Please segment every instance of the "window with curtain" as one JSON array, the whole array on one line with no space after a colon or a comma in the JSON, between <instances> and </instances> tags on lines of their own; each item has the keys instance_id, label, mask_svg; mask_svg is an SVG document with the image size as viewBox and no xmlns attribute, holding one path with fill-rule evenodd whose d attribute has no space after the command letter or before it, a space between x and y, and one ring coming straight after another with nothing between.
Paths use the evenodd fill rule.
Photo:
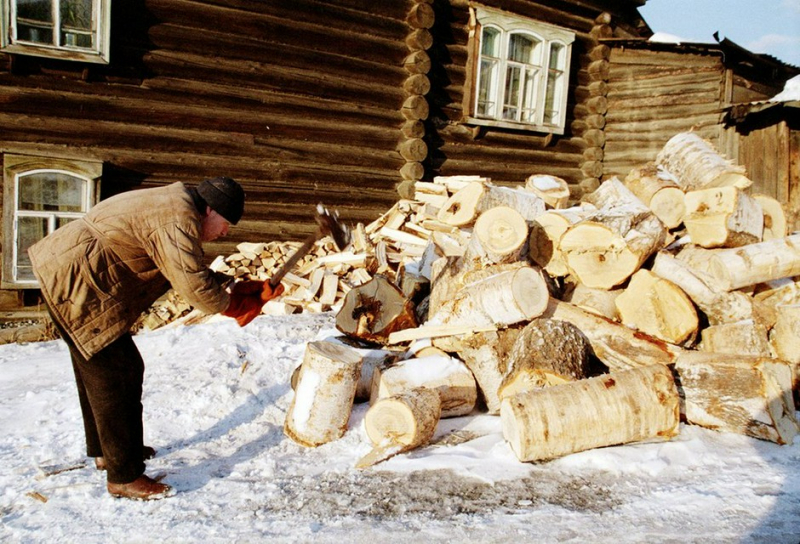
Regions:
<instances>
[{"instance_id":1,"label":"window with curtain","mask_svg":"<svg viewBox=\"0 0 800 544\"><path fill-rule=\"evenodd\" d=\"M2 0L2 49L7 52L103 63L109 62L109 47L108 43L110 0Z\"/></svg>"},{"instance_id":2,"label":"window with curtain","mask_svg":"<svg viewBox=\"0 0 800 544\"><path fill-rule=\"evenodd\" d=\"M470 96L474 98L467 106L467 122L481 125L491 125L562 134L564 130L571 46L575 38L574 33L548 24L477 6L473 12L478 31L471 51L473 60L470 65L475 67Z\"/></svg>"},{"instance_id":3,"label":"window with curtain","mask_svg":"<svg viewBox=\"0 0 800 544\"><path fill-rule=\"evenodd\" d=\"M96 199L100 173L102 165L77 161L50 160L45 158L5 155L4 160L4 221L3 286L34 286L36 281L27 252L29 247L58 228L86 214ZM49 168L47 162L53 163Z\"/></svg>"}]
</instances>

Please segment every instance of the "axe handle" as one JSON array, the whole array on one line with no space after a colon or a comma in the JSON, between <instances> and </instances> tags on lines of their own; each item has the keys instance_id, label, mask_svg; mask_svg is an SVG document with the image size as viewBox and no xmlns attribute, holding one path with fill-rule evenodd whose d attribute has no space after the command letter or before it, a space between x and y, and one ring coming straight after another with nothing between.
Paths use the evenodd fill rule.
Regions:
<instances>
[{"instance_id":1,"label":"axe handle","mask_svg":"<svg viewBox=\"0 0 800 544\"><path fill-rule=\"evenodd\" d=\"M307 237L303 243L278 270L270 279L269 282L270 287L274 289L288 272L294 267L297 262L307 254L313 247L315 243L320 236L320 232L314 234Z\"/></svg>"}]
</instances>

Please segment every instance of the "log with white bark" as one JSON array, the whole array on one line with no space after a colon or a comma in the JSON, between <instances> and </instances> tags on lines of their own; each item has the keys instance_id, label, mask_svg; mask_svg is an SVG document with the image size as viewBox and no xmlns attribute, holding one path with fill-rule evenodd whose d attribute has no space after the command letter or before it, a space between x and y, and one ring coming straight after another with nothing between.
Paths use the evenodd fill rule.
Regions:
<instances>
[{"instance_id":1,"label":"log with white bark","mask_svg":"<svg viewBox=\"0 0 800 544\"><path fill-rule=\"evenodd\" d=\"M479 260L482 266L519 260L528 237L528 225L524 218L513 208L498 206L481 213L474 225L473 232L464 255L467 259Z\"/></svg>"},{"instance_id":2,"label":"log with white bark","mask_svg":"<svg viewBox=\"0 0 800 544\"><path fill-rule=\"evenodd\" d=\"M707 317L710 325L716 325L757 318L759 314L756 301L752 297L740 292L728 292L720 289L715 279L711 276L695 269L687 263L664 252L659 252L654 259L651 272L672 282L682 289L697 306Z\"/></svg>"},{"instance_id":3,"label":"log with white bark","mask_svg":"<svg viewBox=\"0 0 800 544\"><path fill-rule=\"evenodd\" d=\"M416 357L381 366L374 371L371 389L370 401L371 405L383 398L397 395L416 388L421 387L433 390L439 394L441 402L441 418L457 417L472 413L477 400L477 386L473 375L463 362L447 355L442 356Z\"/></svg>"},{"instance_id":4,"label":"log with white bark","mask_svg":"<svg viewBox=\"0 0 800 544\"><path fill-rule=\"evenodd\" d=\"M540 315L545 311L550 297L546 281L540 269L522 264L511 268L501 268L495 274L491 266L482 271L490 275L466 284L455 292L452 298L444 302L429 319L429 324L444 325L508 325L532 319Z\"/></svg>"},{"instance_id":5,"label":"log with white bark","mask_svg":"<svg viewBox=\"0 0 800 544\"><path fill-rule=\"evenodd\" d=\"M777 319L775 324L770 332L769 341L776 357L795 363L800 363L800 304L793 304L789 305L781 305L776 307L777 313Z\"/></svg>"},{"instance_id":6,"label":"log with white bark","mask_svg":"<svg viewBox=\"0 0 800 544\"><path fill-rule=\"evenodd\" d=\"M284 429L285 434L301 445L312 447L318 446L340 438L346 430L358 384L362 359L352 351L334 342L316 341L307 344L297 381L297 386L285 418Z\"/></svg>"},{"instance_id":7,"label":"log with white bark","mask_svg":"<svg viewBox=\"0 0 800 544\"><path fill-rule=\"evenodd\" d=\"M732 290L780 279L800 275L800 232L783 238L770 240L737 248L722 249L708 252L709 270L724 290Z\"/></svg>"},{"instance_id":8,"label":"log with white bark","mask_svg":"<svg viewBox=\"0 0 800 544\"><path fill-rule=\"evenodd\" d=\"M752 185L752 181L746 176L744 168L733 164L718 153L712 144L691 132L683 132L672 137L657 155L656 163L674 175L681 187L686 191L690 191L704 188L728 186L734 186L744 189Z\"/></svg>"},{"instance_id":9,"label":"log with white bark","mask_svg":"<svg viewBox=\"0 0 800 544\"><path fill-rule=\"evenodd\" d=\"M793 370L790 364L782 360L752 356L727 354L723 357L717 354L700 352L688 352L677 358L675 366L684 400L684 412L687 422L712 429L742 434L782 444L791 444L798 429L792 392Z\"/></svg>"},{"instance_id":10,"label":"log with white bark","mask_svg":"<svg viewBox=\"0 0 800 544\"><path fill-rule=\"evenodd\" d=\"M349 291L345 296L342 307L336 317L336 329L349 336L376 343L387 343L390 333L407 328L414 328L418 325L413 302L404 296L396 286L383 276L377 275L370 281Z\"/></svg>"},{"instance_id":11,"label":"log with white bark","mask_svg":"<svg viewBox=\"0 0 800 544\"><path fill-rule=\"evenodd\" d=\"M427 444L434 435L439 419L441 404L439 394L433 390L422 388L417 388L399 395L378 400L367 411L364 421L366 433L373 446L373 450L356 463L356 468L366 468L395 455Z\"/></svg>"},{"instance_id":12,"label":"log with white bark","mask_svg":"<svg viewBox=\"0 0 800 544\"><path fill-rule=\"evenodd\" d=\"M687 192L685 197L686 211L684 224L693 243L705 248L728 247L737 247L760 242L763 236L764 220L762 209L754 199L736 187L718 187Z\"/></svg>"},{"instance_id":13,"label":"log with white bark","mask_svg":"<svg viewBox=\"0 0 800 544\"><path fill-rule=\"evenodd\" d=\"M537 174L527 177L525 184L525 189L535 194L541 198L550 209L561 209L566 208L570 197L569 187L566 181L561 178L549 175L541 174Z\"/></svg>"},{"instance_id":14,"label":"log with white bark","mask_svg":"<svg viewBox=\"0 0 800 544\"><path fill-rule=\"evenodd\" d=\"M549 307L543 316L567 321L576 326L588 339L596 356L613 371L656 364L668 365L674 362L676 357L687 350L660 340L588 311L583 310L572 304L555 299L551 299Z\"/></svg>"},{"instance_id":15,"label":"log with white bark","mask_svg":"<svg viewBox=\"0 0 800 544\"><path fill-rule=\"evenodd\" d=\"M624 180L625 185L657 216L668 229L675 228L682 224L685 213L684 191L679 186L674 176L661 167L656 166L653 162L631 170Z\"/></svg>"},{"instance_id":16,"label":"log with white bark","mask_svg":"<svg viewBox=\"0 0 800 544\"><path fill-rule=\"evenodd\" d=\"M764 222L763 235L763 241L786 237L788 233L788 226L784 209L779 201L772 197L762 194L753 194L752 197L762 209Z\"/></svg>"},{"instance_id":17,"label":"log with white bark","mask_svg":"<svg viewBox=\"0 0 800 544\"><path fill-rule=\"evenodd\" d=\"M698 331L699 321L694 305L686 294L676 284L645 269L640 269L632 276L628 285L615 301L622 324L673 344L680 344L693 341Z\"/></svg>"},{"instance_id":18,"label":"log with white bark","mask_svg":"<svg viewBox=\"0 0 800 544\"><path fill-rule=\"evenodd\" d=\"M583 309L615 321L619 321L619 314L616 304L616 298L625 290L621 288L611 289L601 289L588 287L581 283L576 283L561 299Z\"/></svg>"},{"instance_id":19,"label":"log with white bark","mask_svg":"<svg viewBox=\"0 0 800 544\"><path fill-rule=\"evenodd\" d=\"M667 234L663 225L653 213L646 209L638 208L627 210L623 208L614 208L610 210L601 210L587 219L579 222L569 228L560 239L559 247L569 268L579 281L590 287L609 289L618 286L627 280L652 254L663 246Z\"/></svg>"},{"instance_id":20,"label":"log with white bark","mask_svg":"<svg viewBox=\"0 0 800 544\"><path fill-rule=\"evenodd\" d=\"M479 332L467 336L442 338L433 340L434 345L446 351L456 353L470 370L475 378L489 414L498 414L500 409L500 399L498 395L498 390L508 371L509 356L514 344L521 333L523 327L518 325L494 331Z\"/></svg>"},{"instance_id":21,"label":"log with white bark","mask_svg":"<svg viewBox=\"0 0 800 544\"><path fill-rule=\"evenodd\" d=\"M438 220L449 225L460 227L468 226L474 222L481 213L494 207L505 206L513 208L527 221L531 221L545 211L545 202L534 193L521 189L515 189L497 186L487 182L472 182L451 196L441 209L437 215Z\"/></svg>"},{"instance_id":22,"label":"log with white bark","mask_svg":"<svg viewBox=\"0 0 800 544\"><path fill-rule=\"evenodd\" d=\"M593 378L523 393L503 399L500 413L504 437L518 458L524 462L549 460L569 454L595 448L641 441L668 440L679 433L679 396L671 371L663 365L652 365L645 367L614 372Z\"/></svg>"},{"instance_id":23,"label":"log with white bark","mask_svg":"<svg viewBox=\"0 0 800 544\"><path fill-rule=\"evenodd\" d=\"M560 210L549 210L539 216L531 223L529 239L529 256L533 262L540 266L549 274L554 277L565 276L569 274L569 269L559 248L559 242L562 235L573 225L586 218L597 210L591 205L586 204Z\"/></svg>"},{"instance_id":24,"label":"log with white bark","mask_svg":"<svg viewBox=\"0 0 800 544\"><path fill-rule=\"evenodd\" d=\"M768 332L766 327L752 319L735 322L709 326L701 330L701 341L698 347L702 351L709 352L759 356L768 357L772 355L768 339Z\"/></svg>"},{"instance_id":25,"label":"log with white bark","mask_svg":"<svg viewBox=\"0 0 800 544\"><path fill-rule=\"evenodd\" d=\"M515 342L509 355L509 368L498 390L498 397L502 399L528 390L584 379L590 377L593 355L590 343L577 327L566 321L542 318L536 318L526 325Z\"/></svg>"}]
</instances>

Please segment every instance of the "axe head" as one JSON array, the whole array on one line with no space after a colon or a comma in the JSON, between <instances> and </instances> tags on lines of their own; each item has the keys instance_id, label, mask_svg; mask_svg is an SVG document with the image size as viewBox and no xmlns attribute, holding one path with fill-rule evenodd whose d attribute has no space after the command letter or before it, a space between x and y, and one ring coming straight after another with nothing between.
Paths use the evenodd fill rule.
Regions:
<instances>
[{"instance_id":1,"label":"axe head","mask_svg":"<svg viewBox=\"0 0 800 544\"><path fill-rule=\"evenodd\" d=\"M320 228L320 237L327 235L331 236L338 250L341 251L350 244L351 238L351 234L349 228L340 221L338 212L334 210L333 212L329 211L325 206L319 203L316 208L317 214L315 218Z\"/></svg>"}]
</instances>

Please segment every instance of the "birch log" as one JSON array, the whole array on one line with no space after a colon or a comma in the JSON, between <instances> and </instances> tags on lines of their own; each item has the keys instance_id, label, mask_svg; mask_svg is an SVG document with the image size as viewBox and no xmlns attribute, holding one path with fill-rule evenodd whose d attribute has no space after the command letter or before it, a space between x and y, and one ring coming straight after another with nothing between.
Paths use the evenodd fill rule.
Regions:
<instances>
[{"instance_id":1,"label":"birch log","mask_svg":"<svg viewBox=\"0 0 800 544\"><path fill-rule=\"evenodd\" d=\"M504 437L520 460L526 462L546 460L589 449L647 440L667 440L678 434L679 425L679 396L670 370L661 364L615 372L584 380L523 393L503 399L500 413Z\"/></svg>"},{"instance_id":2,"label":"birch log","mask_svg":"<svg viewBox=\"0 0 800 544\"><path fill-rule=\"evenodd\" d=\"M441 418L457 417L469 414L475 407L477 399L477 385L472 374L463 362L451 357L444 355L408 359L379 367L374 371L371 389L370 401L371 405L383 398L394 396L421 387L433 390L439 394L441 402Z\"/></svg>"},{"instance_id":3,"label":"birch log","mask_svg":"<svg viewBox=\"0 0 800 544\"><path fill-rule=\"evenodd\" d=\"M675 176L682 188L686 191L691 191L704 188L728 186L733 186L744 189L752 185L752 181L745 175L745 169L740 166L736 166L719 154L710 143L691 132L683 132L672 137L657 155L656 163Z\"/></svg>"},{"instance_id":4,"label":"birch log","mask_svg":"<svg viewBox=\"0 0 800 544\"><path fill-rule=\"evenodd\" d=\"M451 196L436 215L438 220L449 225L460 227L464 227L473 223L482 212L498 206L505 206L513 208L527 221L531 221L545 211L545 202L533 192L518 189L496 186L488 182L479 181L471 183Z\"/></svg>"},{"instance_id":5,"label":"birch log","mask_svg":"<svg viewBox=\"0 0 800 544\"><path fill-rule=\"evenodd\" d=\"M625 291L621 288L607 290L588 287L583 284L578 283L561 299L587 311L603 316L614 321L619 321L619 313L616 304L616 298Z\"/></svg>"},{"instance_id":6,"label":"birch log","mask_svg":"<svg viewBox=\"0 0 800 544\"><path fill-rule=\"evenodd\" d=\"M526 180L525 185L526 190L532 192L541 198L545 202L546 206L552 209L562 209L566 207L570 197L569 187L566 181L561 178L549 175L537 174L529 176Z\"/></svg>"},{"instance_id":7,"label":"birch log","mask_svg":"<svg viewBox=\"0 0 800 544\"><path fill-rule=\"evenodd\" d=\"M644 203L662 222L669 229L677 228L682 222L686 211L684 199L686 194L678 185L674 176L661 167L657 166L653 163L649 163L641 167L633 169L624 180L625 186Z\"/></svg>"},{"instance_id":8,"label":"birch log","mask_svg":"<svg viewBox=\"0 0 800 544\"><path fill-rule=\"evenodd\" d=\"M708 253L709 269L722 288L728 291L780 279L800 275L800 232L780 239L775 239L741 247L717 250Z\"/></svg>"},{"instance_id":9,"label":"birch log","mask_svg":"<svg viewBox=\"0 0 800 544\"><path fill-rule=\"evenodd\" d=\"M766 327L752 319L735 322L709 326L701 330L701 341L698 347L701 351L718 353L722 353L768 357L772 355L768 339L768 332Z\"/></svg>"},{"instance_id":10,"label":"birch log","mask_svg":"<svg viewBox=\"0 0 800 544\"><path fill-rule=\"evenodd\" d=\"M294 395L287 412L284 427L285 434L301 445L312 447L318 446L340 438L346 430L353 404L360 373L361 359L357 354L333 342L315 341L307 344Z\"/></svg>"},{"instance_id":11,"label":"birch log","mask_svg":"<svg viewBox=\"0 0 800 544\"><path fill-rule=\"evenodd\" d=\"M689 297L674 283L658 276L646 269L640 269L632 276L628 285L615 301L622 324L674 344L681 344L694 339L698 331L699 323L698 315Z\"/></svg>"},{"instance_id":12,"label":"birch log","mask_svg":"<svg viewBox=\"0 0 800 544\"><path fill-rule=\"evenodd\" d=\"M783 238L788 235L788 227L785 213L781 204L778 200L767 195L761 194L753 194L752 197L762 209L764 223L763 228L763 234L762 238L764 241L769 240Z\"/></svg>"},{"instance_id":13,"label":"birch log","mask_svg":"<svg viewBox=\"0 0 800 544\"><path fill-rule=\"evenodd\" d=\"M573 225L586 218L597 209L592 205L583 205L559 210L549 210L539 216L531 223L529 239L529 256L533 262L540 266L549 274L554 277L565 276L569 274L569 269L559 246L560 237Z\"/></svg>"},{"instance_id":14,"label":"birch log","mask_svg":"<svg viewBox=\"0 0 800 544\"><path fill-rule=\"evenodd\" d=\"M686 212L684 223L693 243L705 248L726 247L738 247L762 241L764 222L763 211L756 201L736 187L720 187L687 192L685 198Z\"/></svg>"},{"instance_id":15,"label":"birch log","mask_svg":"<svg viewBox=\"0 0 800 544\"><path fill-rule=\"evenodd\" d=\"M498 206L481 213L475 223L468 247L464 256L469 259L477 259L484 265L519 261L524 245L528 238L528 226L524 218L515 209L504 206Z\"/></svg>"},{"instance_id":16,"label":"birch log","mask_svg":"<svg viewBox=\"0 0 800 544\"><path fill-rule=\"evenodd\" d=\"M791 444L798 429L792 392L793 370L789 363L776 359L742 355L738 356L727 354L723 357L717 354L697 352L688 352L677 359L675 366L684 400L684 411L687 422L712 429L737 433L782 444Z\"/></svg>"},{"instance_id":17,"label":"birch log","mask_svg":"<svg viewBox=\"0 0 800 544\"><path fill-rule=\"evenodd\" d=\"M781 305L776 307L777 313L777 319L775 324L770 332L769 341L776 357L789 361L796 364L800 364L800 304L792 304L790 305Z\"/></svg>"}]
</instances>

